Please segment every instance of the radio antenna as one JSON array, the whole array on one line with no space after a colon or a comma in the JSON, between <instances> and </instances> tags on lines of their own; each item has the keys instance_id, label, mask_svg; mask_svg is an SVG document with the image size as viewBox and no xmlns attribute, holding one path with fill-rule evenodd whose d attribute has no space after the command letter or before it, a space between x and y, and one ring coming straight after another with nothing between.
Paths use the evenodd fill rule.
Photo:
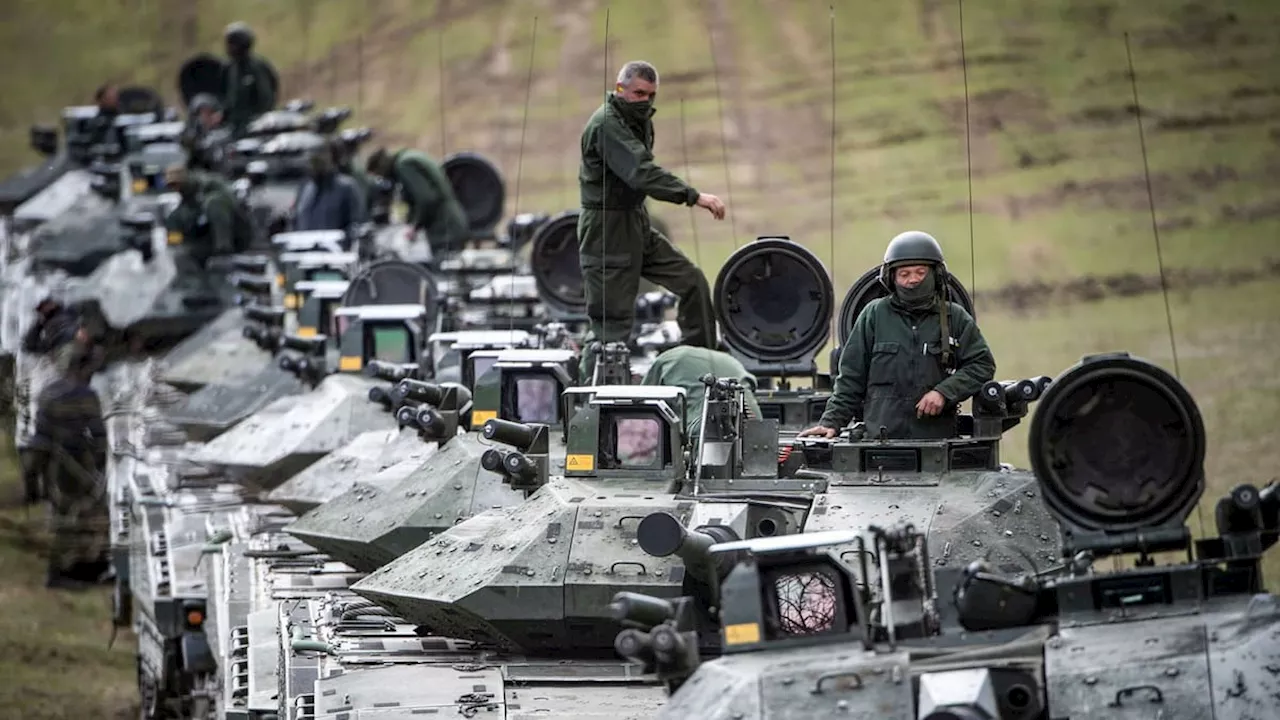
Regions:
<instances>
[{"instance_id":1,"label":"radio antenna","mask_svg":"<svg viewBox=\"0 0 1280 720\"><path fill-rule=\"evenodd\" d=\"M680 126L681 146L685 170L686 183L693 185L692 177L687 145L685 99L681 97L680 104ZM694 206L689 206L689 212L696 265L701 267L700 245L695 210Z\"/></svg>"},{"instance_id":2,"label":"radio antenna","mask_svg":"<svg viewBox=\"0 0 1280 720\"><path fill-rule=\"evenodd\" d=\"M534 69L538 23L538 17L534 16L526 84L526 98L524 103L520 141L518 152L517 168L513 206L513 217L518 217L520 209L520 197L524 150L532 87L532 77ZM513 250L511 272L508 285L509 303L509 330L513 335L516 310L515 275L515 254Z\"/></svg>"},{"instance_id":3,"label":"radio antenna","mask_svg":"<svg viewBox=\"0 0 1280 720\"><path fill-rule=\"evenodd\" d=\"M722 148L722 162L724 174L727 205L733 208L731 176L728 160L727 141L725 135L725 127L723 105L720 86L715 36L712 24L707 23L711 59L713 67L713 80L715 85L718 114L720 126L720 137ZM735 251L738 246L738 237L736 227L736 215L732 209L728 210Z\"/></svg>"},{"instance_id":4,"label":"radio antenna","mask_svg":"<svg viewBox=\"0 0 1280 720\"><path fill-rule=\"evenodd\" d=\"M594 338L600 344L601 356L597 361L603 359L603 353L606 342L605 333L605 321L607 317L607 284L606 270L602 261L600 269L601 277L600 319L597 325L601 336ZM609 61L609 45L610 7L606 5L603 52L604 56L604 72L607 103L610 87L611 76ZM609 169L605 163L606 153L605 148L606 134L603 130L600 134L600 152L602 181L602 199L607 207L608 192L607 187ZM601 258L608 257L607 246L608 225L607 209L602 209L601 238ZM594 367L595 375L599 375L600 368ZM586 281L584 272L584 296Z\"/></svg>"},{"instance_id":5,"label":"radio antenna","mask_svg":"<svg viewBox=\"0 0 1280 720\"><path fill-rule=\"evenodd\" d=\"M967 68L967 59L964 30L963 7L963 0L957 0L959 15L959 30L964 96L967 174L968 194L968 211L971 266L971 278L969 292L976 313L977 296L976 287L976 259L974 231L973 174L969 88ZM947 289L942 287L945 299Z\"/></svg>"},{"instance_id":6,"label":"radio antenna","mask_svg":"<svg viewBox=\"0 0 1280 720\"><path fill-rule=\"evenodd\" d=\"M836 153L837 133L836 56L835 13L833 4L829 7L830 15L830 64L831 112L830 177L830 200L829 237L831 264L830 271L833 287L836 280L836 254L835 225L836 217L835 194L837 170L837 157ZM838 342L837 324L840 313L833 311L831 321L831 337L834 342ZM834 372L836 368L830 368L828 372Z\"/></svg>"},{"instance_id":7,"label":"radio antenna","mask_svg":"<svg viewBox=\"0 0 1280 720\"><path fill-rule=\"evenodd\" d=\"M447 144L446 140L447 134L446 113L446 77L444 59L443 32L438 29L437 34L439 88L438 93L438 103L440 118L440 131L441 139L440 156L442 161L446 152Z\"/></svg>"},{"instance_id":8,"label":"radio antenna","mask_svg":"<svg viewBox=\"0 0 1280 720\"><path fill-rule=\"evenodd\" d=\"M1180 370L1169 295L1163 261L1161 244L1150 171L1141 112L1136 75L1130 45L1129 33L1125 32L1124 39L1135 112L1135 116L1143 162L1146 188L1149 202L1149 210L1164 305L1175 375L1180 380Z\"/></svg>"}]
</instances>

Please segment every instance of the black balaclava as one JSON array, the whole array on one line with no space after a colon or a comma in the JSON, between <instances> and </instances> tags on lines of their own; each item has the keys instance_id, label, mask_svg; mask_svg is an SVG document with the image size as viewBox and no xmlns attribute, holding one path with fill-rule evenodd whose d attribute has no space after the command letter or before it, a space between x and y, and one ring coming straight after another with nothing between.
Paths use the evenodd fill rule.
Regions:
<instances>
[{"instance_id":1,"label":"black balaclava","mask_svg":"<svg viewBox=\"0 0 1280 720\"><path fill-rule=\"evenodd\" d=\"M894 303L907 310L914 312L926 311L935 306L937 290L936 281L936 268L931 266L925 278L913 288L904 287L894 282Z\"/></svg>"}]
</instances>

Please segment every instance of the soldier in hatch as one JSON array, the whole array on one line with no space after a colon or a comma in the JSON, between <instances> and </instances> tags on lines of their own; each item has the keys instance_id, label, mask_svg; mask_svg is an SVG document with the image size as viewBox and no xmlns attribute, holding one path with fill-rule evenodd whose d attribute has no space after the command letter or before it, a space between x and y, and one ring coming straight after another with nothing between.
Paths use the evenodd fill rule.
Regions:
<instances>
[{"instance_id":1,"label":"soldier in hatch","mask_svg":"<svg viewBox=\"0 0 1280 720\"><path fill-rule=\"evenodd\" d=\"M452 186L442 168L424 153L406 148L393 154L380 147L368 160L366 170L370 173L400 187L402 196L409 207L406 221L417 228L425 230L433 252L439 254L461 250L469 234L469 222L465 212L455 195Z\"/></svg>"},{"instance_id":2,"label":"soldier in hatch","mask_svg":"<svg viewBox=\"0 0 1280 720\"><path fill-rule=\"evenodd\" d=\"M103 477L106 461L106 432L100 400L89 383L98 362L92 346L81 331L62 359L61 376L40 394L32 450L44 479L52 507L52 542L46 583L48 587L73 589L106 580L109 572L106 485Z\"/></svg>"},{"instance_id":3,"label":"soldier in hatch","mask_svg":"<svg viewBox=\"0 0 1280 720\"><path fill-rule=\"evenodd\" d=\"M372 212L373 184L368 175L360 168L355 163L356 148L339 138L334 138L331 143L333 162L339 173L348 177L354 181L359 193L364 216L368 218Z\"/></svg>"},{"instance_id":4,"label":"soldier in hatch","mask_svg":"<svg viewBox=\"0 0 1280 720\"><path fill-rule=\"evenodd\" d=\"M226 50L229 60L226 73L226 85L222 99L227 121L235 135L241 134L254 119L274 108L276 101L276 91L274 74L266 60L251 52L255 41L255 35L246 23L236 22L227 27L224 34Z\"/></svg>"},{"instance_id":5,"label":"soldier in hatch","mask_svg":"<svg viewBox=\"0 0 1280 720\"><path fill-rule=\"evenodd\" d=\"M334 162L332 148L325 146L312 153L310 160L311 178L299 189L295 204L294 229L298 231L339 230L346 232L349 238L354 237L354 227L365 221L364 203L356 182L351 178L338 172Z\"/></svg>"},{"instance_id":6,"label":"soldier in hatch","mask_svg":"<svg viewBox=\"0 0 1280 720\"><path fill-rule=\"evenodd\" d=\"M681 387L686 391L685 422L687 437L696 440L699 436L707 387L702 381L702 377L709 373L718 378L737 380L744 388L744 404L749 417L760 418L761 412L755 393L757 381L737 359L726 353L708 348L679 346L666 350L657 356L640 384Z\"/></svg>"},{"instance_id":7,"label":"soldier in hatch","mask_svg":"<svg viewBox=\"0 0 1280 720\"><path fill-rule=\"evenodd\" d=\"M167 169L165 178L166 186L177 189L181 197L180 205L166 218L166 227L172 234L177 233L190 257L203 267L211 256L233 254L247 249L252 241L254 232L252 220L247 209L237 201L230 187L215 177L186 169L178 164Z\"/></svg>"},{"instance_id":8,"label":"soldier in hatch","mask_svg":"<svg viewBox=\"0 0 1280 720\"><path fill-rule=\"evenodd\" d=\"M699 192L654 162L653 102L660 82L655 67L643 61L628 62L618 74L616 89L587 122L581 137L580 198L582 207L577 227L590 337L597 342L627 342L633 330L636 300L642 277L662 286L679 296L679 321L684 345L714 348L718 343L715 317L708 283L705 274L652 225L644 201L649 197L666 202L706 208L718 221L725 217L725 204L716 196ZM590 377L595 353L583 353L582 377Z\"/></svg>"},{"instance_id":9,"label":"soldier in hatch","mask_svg":"<svg viewBox=\"0 0 1280 720\"><path fill-rule=\"evenodd\" d=\"M193 98L189 108L188 124L179 141L189 152L187 167L213 172L219 172L223 166L226 148L233 140L231 129L226 125L221 103L212 95L203 92Z\"/></svg>"},{"instance_id":10,"label":"soldier in hatch","mask_svg":"<svg viewBox=\"0 0 1280 720\"><path fill-rule=\"evenodd\" d=\"M923 232L912 231L900 234L889 243L880 272L880 281L892 294L871 302L860 312L841 355L833 393L817 426L802 431L799 436L834 437L851 419L862 419L869 434L875 437L883 426L890 438L915 439L955 437L957 406L995 376L995 361L974 319L957 303L945 302L946 268L941 248L933 237Z\"/></svg>"}]
</instances>

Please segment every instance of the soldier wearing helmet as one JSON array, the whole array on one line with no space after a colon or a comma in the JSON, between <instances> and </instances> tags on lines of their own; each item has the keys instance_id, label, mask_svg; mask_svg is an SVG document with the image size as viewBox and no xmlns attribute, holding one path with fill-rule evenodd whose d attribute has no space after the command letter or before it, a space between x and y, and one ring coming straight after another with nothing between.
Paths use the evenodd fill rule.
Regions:
<instances>
[{"instance_id":1,"label":"soldier wearing helmet","mask_svg":"<svg viewBox=\"0 0 1280 720\"><path fill-rule=\"evenodd\" d=\"M231 129L227 126L221 102L211 94L201 93L192 98L189 108L188 124L179 140L188 151L188 167L211 172L220 172L223 168L227 148L233 140Z\"/></svg>"},{"instance_id":2,"label":"soldier wearing helmet","mask_svg":"<svg viewBox=\"0 0 1280 720\"><path fill-rule=\"evenodd\" d=\"M254 34L246 23L236 22L227 27L224 34L226 50L229 60L226 73L226 86L222 100L227 122L234 133L241 134L252 120L272 109L276 102L276 83L275 74L266 60L251 52L255 41Z\"/></svg>"},{"instance_id":3,"label":"soldier wearing helmet","mask_svg":"<svg viewBox=\"0 0 1280 720\"><path fill-rule=\"evenodd\" d=\"M912 231L900 234L889 243L880 272L880 281L891 295L870 302L859 314L841 355L833 393L817 426L801 431L800 436L832 437L853 419L861 419L873 436L883 427L890 438L947 438L956 435L956 408L995 375L995 360L973 318L958 304L946 300L947 274L942 251L936 239L924 232Z\"/></svg>"}]
</instances>

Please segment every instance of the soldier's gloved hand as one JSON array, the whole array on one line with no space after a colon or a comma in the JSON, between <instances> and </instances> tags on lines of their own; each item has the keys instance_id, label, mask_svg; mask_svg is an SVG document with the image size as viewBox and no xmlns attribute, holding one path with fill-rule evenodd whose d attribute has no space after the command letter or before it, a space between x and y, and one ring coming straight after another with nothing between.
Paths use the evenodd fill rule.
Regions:
<instances>
[{"instance_id":1,"label":"soldier's gloved hand","mask_svg":"<svg viewBox=\"0 0 1280 720\"><path fill-rule=\"evenodd\" d=\"M916 406L917 413L917 417L930 416L936 416L941 412L946 402L944 396L936 390L931 390L922 397Z\"/></svg>"},{"instance_id":2,"label":"soldier's gloved hand","mask_svg":"<svg viewBox=\"0 0 1280 720\"><path fill-rule=\"evenodd\" d=\"M835 429L819 425L801 431L796 437L822 437L828 439L834 438L839 432Z\"/></svg>"}]
</instances>

